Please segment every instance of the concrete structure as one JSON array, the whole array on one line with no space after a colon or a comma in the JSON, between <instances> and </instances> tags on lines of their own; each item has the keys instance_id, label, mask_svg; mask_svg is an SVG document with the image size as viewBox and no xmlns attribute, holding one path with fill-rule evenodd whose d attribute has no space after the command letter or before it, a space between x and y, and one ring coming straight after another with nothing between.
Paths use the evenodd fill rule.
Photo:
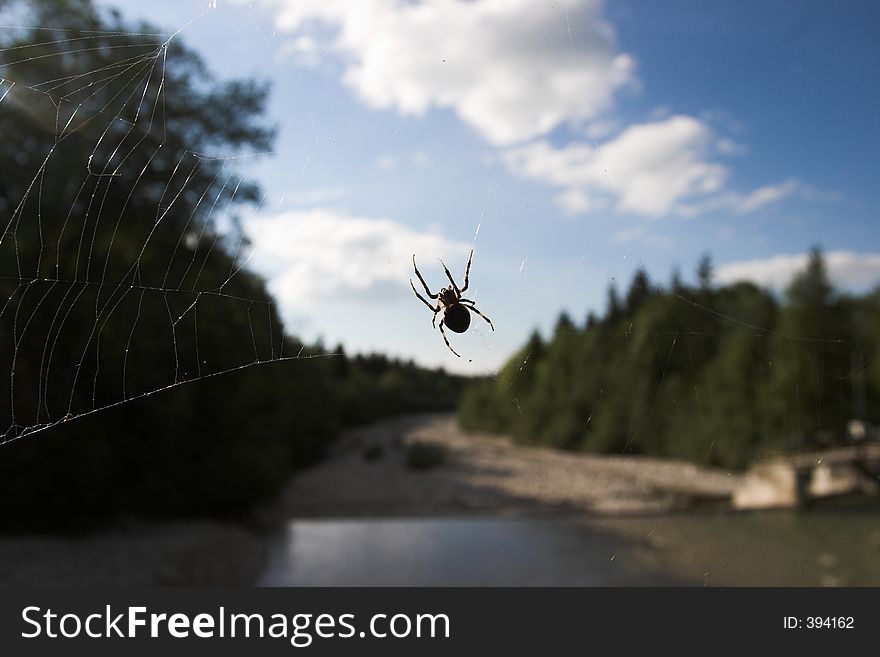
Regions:
<instances>
[{"instance_id":1,"label":"concrete structure","mask_svg":"<svg viewBox=\"0 0 880 657\"><path fill-rule=\"evenodd\" d=\"M858 446L812 453L778 457L757 463L748 468L741 484L733 491L732 502L735 509L797 508L812 499L853 493L880 494L880 444L863 444Z\"/></svg>"}]
</instances>

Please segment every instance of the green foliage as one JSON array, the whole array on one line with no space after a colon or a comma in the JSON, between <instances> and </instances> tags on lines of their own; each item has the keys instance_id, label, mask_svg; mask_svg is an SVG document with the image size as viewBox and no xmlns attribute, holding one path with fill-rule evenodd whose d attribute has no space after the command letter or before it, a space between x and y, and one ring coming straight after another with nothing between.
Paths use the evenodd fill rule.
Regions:
<instances>
[{"instance_id":1,"label":"green foliage","mask_svg":"<svg viewBox=\"0 0 880 657\"><path fill-rule=\"evenodd\" d=\"M456 406L465 380L461 377L451 375L442 370L426 370L417 366L411 361L397 361L380 354L357 355L338 364L346 363L346 372L342 375L337 369L331 378L335 394L338 398L336 417L345 425L365 424L390 415L414 411L435 411L448 410Z\"/></svg>"},{"instance_id":2,"label":"green foliage","mask_svg":"<svg viewBox=\"0 0 880 657\"><path fill-rule=\"evenodd\" d=\"M647 272L643 267L639 267L634 276L627 294L626 301L626 310L631 314L635 312L652 294L652 287Z\"/></svg>"},{"instance_id":3,"label":"green foliage","mask_svg":"<svg viewBox=\"0 0 880 657\"><path fill-rule=\"evenodd\" d=\"M837 296L828 280L821 253L815 248L805 271L795 278L782 300L750 283L713 286L710 256L700 259L697 287L689 287L676 275L670 292L655 289L642 269L637 273L622 305L612 286L604 319L593 315L582 330L561 318L553 337L546 344L538 334L503 366L496 378L479 381L467 389L459 408L459 422L464 429L504 432L521 441L601 453L629 453L676 457L732 468L744 467L760 450L813 446L843 440L846 421L856 416L875 423L880 419L880 289L862 297Z\"/></svg>"},{"instance_id":4,"label":"green foliage","mask_svg":"<svg viewBox=\"0 0 880 657\"><path fill-rule=\"evenodd\" d=\"M697 271L697 277L700 289L705 292L709 290L711 287L714 275L714 269L710 255L706 252L701 258L698 264Z\"/></svg>"},{"instance_id":5,"label":"green foliage","mask_svg":"<svg viewBox=\"0 0 880 657\"><path fill-rule=\"evenodd\" d=\"M782 445L803 443L819 431L838 430L852 415L852 377L853 347L861 338L854 334L851 319L853 305L835 296L819 249L812 250L806 270L795 277L786 292L786 306L780 313L777 334L772 337L772 349L775 365L764 382L764 396L769 402L763 419L766 433L775 435Z\"/></svg>"},{"instance_id":6,"label":"green foliage","mask_svg":"<svg viewBox=\"0 0 880 657\"><path fill-rule=\"evenodd\" d=\"M621 316L622 310L619 295L616 286L612 284L608 289L607 296L607 304L606 315L609 320L616 320Z\"/></svg>"},{"instance_id":7,"label":"green foliage","mask_svg":"<svg viewBox=\"0 0 880 657\"><path fill-rule=\"evenodd\" d=\"M316 460L341 427L404 411L454 407L462 379L379 356L328 355L285 334L264 281L241 267L237 254L243 234L218 230L215 219L221 214L236 225L236 209L261 197L257 186L233 171L234 159L205 157L271 150L274 130L262 117L269 89L251 81L215 82L203 62L176 37L165 45L151 25L126 25L114 14L100 13L89 0L43 0L3 4L30 15L21 23L54 26L65 31L4 30L0 44L6 96L0 108L0 217L6 229L0 242L0 372L0 428L11 441L0 447L0 528L66 529L127 514L146 516L238 515L273 493L294 469ZM36 435L23 435L27 427L56 425Z\"/></svg>"}]
</instances>

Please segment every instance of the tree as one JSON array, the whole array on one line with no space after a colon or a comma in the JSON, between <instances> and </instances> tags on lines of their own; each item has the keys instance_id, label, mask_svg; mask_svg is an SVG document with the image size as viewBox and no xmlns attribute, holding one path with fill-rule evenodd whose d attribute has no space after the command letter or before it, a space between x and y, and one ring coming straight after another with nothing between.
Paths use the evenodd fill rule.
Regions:
<instances>
[{"instance_id":1,"label":"tree","mask_svg":"<svg viewBox=\"0 0 880 657\"><path fill-rule=\"evenodd\" d=\"M787 300L791 306L803 310L813 309L819 311L826 308L832 303L833 287L830 281L822 252L818 245L811 248L805 270L797 274L789 285L786 291Z\"/></svg>"},{"instance_id":2,"label":"tree","mask_svg":"<svg viewBox=\"0 0 880 657\"><path fill-rule=\"evenodd\" d=\"M614 286L609 287L609 303L605 318L588 319L586 331L557 330L549 344L541 344L539 336L503 366L496 380L480 382L480 400L491 399L492 426L527 441L603 453L638 453L677 457L732 468L744 467L763 450L785 448L841 438L847 419L864 412L872 422L880 421L880 287L864 297L838 295L832 287L820 250L813 249L805 269L794 278L783 299L746 281L710 288L711 268L706 256L701 260L702 288L698 305L671 291L654 290L647 299L637 298L646 285L634 283L625 308L621 308ZM470 389L465 395L468 428L487 428L487 423Z\"/></svg>"},{"instance_id":3,"label":"tree","mask_svg":"<svg viewBox=\"0 0 880 657\"><path fill-rule=\"evenodd\" d=\"M607 295L606 320L610 322L616 321L622 314L622 308L618 292L616 286L612 283L608 289Z\"/></svg>"},{"instance_id":4,"label":"tree","mask_svg":"<svg viewBox=\"0 0 880 657\"><path fill-rule=\"evenodd\" d=\"M558 317L554 331L554 335L557 336L564 333L568 333L576 331L575 325L568 314L564 310Z\"/></svg>"},{"instance_id":5,"label":"tree","mask_svg":"<svg viewBox=\"0 0 880 657\"><path fill-rule=\"evenodd\" d=\"M668 452L697 461L729 468L742 468L753 459L762 440L761 414L765 403L759 392L767 375L767 363L774 358L767 353L767 334L751 327L774 327L776 320L777 304L771 294L749 283L737 283L718 290L717 311L740 321L716 325L716 335L688 339L688 348L706 355L706 361L695 371L685 372L689 384L680 396L680 405L671 416L671 425L667 436Z\"/></svg>"},{"instance_id":6,"label":"tree","mask_svg":"<svg viewBox=\"0 0 880 657\"><path fill-rule=\"evenodd\" d=\"M647 272L643 266L640 266L635 273L626 297L626 311L633 314L642 304L646 300L652 295L652 286Z\"/></svg>"},{"instance_id":7,"label":"tree","mask_svg":"<svg viewBox=\"0 0 880 657\"><path fill-rule=\"evenodd\" d=\"M880 425L880 285L863 297L847 299L846 303L851 309L848 314L852 319L855 337L854 350L852 358L853 366L851 381L853 392L853 418L866 420L873 425Z\"/></svg>"},{"instance_id":8,"label":"tree","mask_svg":"<svg viewBox=\"0 0 880 657\"><path fill-rule=\"evenodd\" d=\"M0 412L9 439L33 425L49 425L105 407L111 408L0 448L0 511L5 527L42 522L53 528L88 516L105 517L121 511L149 514L236 513L272 491L294 464L311 460L332 428L332 417L316 409L299 415L288 409L291 397L319 410L327 396L321 363L305 363L293 373L270 367L180 388L138 401L120 402L185 381L271 358L286 348L296 354L262 280L241 267L215 224L217 207L233 216L238 206L257 200L258 186L236 174L230 162L204 156L208 153L233 154L270 149L274 132L262 116L269 88L251 81L214 82L203 62L176 38L160 44L151 25L127 25L115 13L105 17L89 0L42 0L5 5L28 16L20 22L62 29L3 31L2 49L19 54L2 69L5 82L15 82L0 107L0 207L12 209L0 245L0 289L9 302L0 317L0 368L11 375L0 379Z\"/></svg>"},{"instance_id":9,"label":"tree","mask_svg":"<svg viewBox=\"0 0 880 657\"><path fill-rule=\"evenodd\" d=\"M675 266L673 269L670 284L670 288L673 293L680 295L685 291L685 287L681 276L681 272L678 266Z\"/></svg>"},{"instance_id":10,"label":"tree","mask_svg":"<svg viewBox=\"0 0 880 657\"><path fill-rule=\"evenodd\" d=\"M700 259L697 269L697 277L700 289L704 292L710 290L713 282L714 274L714 268L712 262L711 256L709 253L705 253Z\"/></svg>"},{"instance_id":11,"label":"tree","mask_svg":"<svg viewBox=\"0 0 880 657\"><path fill-rule=\"evenodd\" d=\"M786 290L786 306L780 314L778 327L772 341L774 367L764 386L764 396L767 400L766 431L778 443L791 442L812 444L824 433L841 438L847 420L851 412L849 401L852 356L850 352L853 338L851 332L850 307L835 296L820 248L814 247L810 252L805 269L796 275Z\"/></svg>"}]
</instances>

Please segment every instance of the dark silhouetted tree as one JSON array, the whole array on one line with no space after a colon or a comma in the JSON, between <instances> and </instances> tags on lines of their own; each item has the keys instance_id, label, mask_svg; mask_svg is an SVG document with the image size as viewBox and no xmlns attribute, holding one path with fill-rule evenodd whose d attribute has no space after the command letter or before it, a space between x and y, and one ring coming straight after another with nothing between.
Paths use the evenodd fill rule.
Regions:
<instances>
[{"instance_id":1,"label":"dark silhouetted tree","mask_svg":"<svg viewBox=\"0 0 880 657\"><path fill-rule=\"evenodd\" d=\"M607 294L606 317L606 321L613 322L617 320L621 317L623 309L620 300L616 286L613 283L609 286Z\"/></svg>"},{"instance_id":2,"label":"dark silhouetted tree","mask_svg":"<svg viewBox=\"0 0 880 657\"><path fill-rule=\"evenodd\" d=\"M629 314L636 312L643 302L650 298L652 291L652 286L647 272L644 268L640 266L635 273L626 296L626 310Z\"/></svg>"},{"instance_id":3,"label":"dark silhouetted tree","mask_svg":"<svg viewBox=\"0 0 880 657\"><path fill-rule=\"evenodd\" d=\"M700 258L697 269L697 278L699 287L703 292L710 290L713 284L714 272L714 268L712 262L711 255L707 253Z\"/></svg>"}]
</instances>

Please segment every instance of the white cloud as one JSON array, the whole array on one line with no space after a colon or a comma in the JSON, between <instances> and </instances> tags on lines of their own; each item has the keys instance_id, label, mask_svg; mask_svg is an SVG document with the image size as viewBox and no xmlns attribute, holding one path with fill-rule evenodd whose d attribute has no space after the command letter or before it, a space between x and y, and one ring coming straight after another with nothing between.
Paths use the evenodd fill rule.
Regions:
<instances>
[{"instance_id":1,"label":"white cloud","mask_svg":"<svg viewBox=\"0 0 880 657\"><path fill-rule=\"evenodd\" d=\"M449 108L493 144L504 145L534 138L564 124L578 125L610 108L615 90L636 83L632 56L617 51L613 29L601 16L603 0L562 0L553 4L528 0L426 0L419 2L388 0L260 0L275 13L277 30L293 34L296 52L307 55L326 50L335 52L344 64L344 81L368 106L419 115L431 108Z\"/></svg>"},{"instance_id":2,"label":"white cloud","mask_svg":"<svg viewBox=\"0 0 880 657\"><path fill-rule=\"evenodd\" d=\"M320 187L290 191L283 198L284 205L303 206L312 206L324 204L340 200L348 196L348 191L345 187L339 186L329 186L325 187Z\"/></svg>"},{"instance_id":3,"label":"white cloud","mask_svg":"<svg viewBox=\"0 0 880 657\"><path fill-rule=\"evenodd\" d=\"M369 303L393 298L410 292L408 280L411 275L411 259L414 252L429 260L440 257L450 260L468 253L470 244L450 240L437 233L421 232L388 219L350 216L321 209L302 211L289 211L270 217L249 217L243 225L254 250L250 265L268 278L270 290L287 310L312 305L322 300L357 299Z\"/></svg>"},{"instance_id":4,"label":"white cloud","mask_svg":"<svg viewBox=\"0 0 880 657\"><path fill-rule=\"evenodd\" d=\"M622 125L619 119L605 117L603 118L589 121L585 127L584 131L584 135L595 142L621 130Z\"/></svg>"},{"instance_id":5,"label":"white cloud","mask_svg":"<svg viewBox=\"0 0 880 657\"><path fill-rule=\"evenodd\" d=\"M426 151L419 149L409 154L401 154L397 155L385 154L378 157L375 161L375 165L382 170L389 171L410 165L422 168L432 165L432 158Z\"/></svg>"},{"instance_id":6,"label":"white cloud","mask_svg":"<svg viewBox=\"0 0 880 657\"><path fill-rule=\"evenodd\" d=\"M582 191L578 189L568 189L557 195L554 199L564 214L571 216L593 210L597 210L607 207L607 202L603 199L590 197Z\"/></svg>"},{"instance_id":7,"label":"white cloud","mask_svg":"<svg viewBox=\"0 0 880 657\"><path fill-rule=\"evenodd\" d=\"M579 190L584 196L613 197L619 210L654 217L674 213L682 201L716 192L722 187L729 173L723 165L709 161L707 156L713 133L707 126L695 118L678 115L660 121L630 126L612 140L598 146L576 141L558 149L545 141L507 150L503 158L509 169L515 173L572 190Z\"/></svg>"},{"instance_id":8,"label":"white cloud","mask_svg":"<svg viewBox=\"0 0 880 657\"><path fill-rule=\"evenodd\" d=\"M623 87L639 88L634 58L618 48L613 27L603 18L604 0L562 0L552 3L523 0L251 0L272 12L278 34L289 40L286 50L307 61L331 59L343 82L368 107L419 116L433 109L448 109L494 147L502 148L501 159L512 172L558 188L555 199L564 213L572 215L607 208L649 217L670 215L693 216L711 211L750 212L798 193L806 199L809 190L793 179L743 192L727 188L732 170L718 159L743 154L747 149L731 139L715 134L707 121L657 108L646 122L623 128L611 111L615 94ZM582 136L562 145L550 144L547 135L563 125ZM392 161L379 159L378 166L389 166Z\"/></svg>"},{"instance_id":9,"label":"white cloud","mask_svg":"<svg viewBox=\"0 0 880 657\"><path fill-rule=\"evenodd\" d=\"M791 179L776 185L763 186L744 196L734 196L733 208L740 212L748 212L759 208L765 205L776 202L792 195L800 188L799 181Z\"/></svg>"},{"instance_id":10,"label":"white cloud","mask_svg":"<svg viewBox=\"0 0 880 657\"><path fill-rule=\"evenodd\" d=\"M728 138L722 138L717 141L716 146L719 153L729 156L734 156L745 155L748 151L748 149L742 145Z\"/></svg>"},{"instance_id":11,"label":"white cloud","mask_svg":"<svg viewBox=\"0 0 880 657\"><path fill-rule=\"evenodd\" d=\"M282 44L278 50L280 57L291 57L301 66L308 68L313 67L320 63L322 55L319 44L313 37L307 35L303 35Z\"/></svg>"},{"instance_id":12,"label":"white cloud","mask_svg":"<svg viewBox=\"0 0 880 657\"><path fill-rule=\"evenodd\" d=\"M804 270L808 261L808 254L791 255L781 254L767 258L732 262L717 267L716 277L722 284L742 280L751 281L763 286L779 289L785 288L797 273ZM824 257L829 276L838 287L863 289L877 284L880 280L880 253L858 253L850 251L839 250L825 253Z\"/></svg>"},{"instance_id":13,"label":"white cloud","mask_svg":"<svg viewBox=\"0 0 880 657\"><path fill-rule=\"evenodd\" d=\"M659 235L648 230L645 226L641 225L618 231L613 234L611 238L613 242L622 243L627 243L637 241L648 245L648 246L667 249L673 247L675 243L671 237L664 235Z\"/></svg>"},{"instance_id":14,"label":"white cloud","mask_svg":"<svg viewBox=\"0 0 880 657\"><path fill-rule=\"evenodd\" d=\"M506 150L501 159L512 173L564 188L564 192L555 198L564 212L572 214L605 207L604 201L613 200L617 210L652 217L671 215L692 216L712 210L724 209L740 213L749 212L797 193L805 193L805 187L793 179L759 188L746 194L724 190L731 172L727 166L712 160L713 151L722 143L707 124L691 116L675 115L660 120L631 126L604 143L572 142L558 148L544 140Z\"/></svg>"},{"instance_id":15,"label":"white cloud","mask_svg":"<svg viewBox=\"0 0 880 657\"><path fill-rule=\"evenodd\" d=\"M392 170L396 168L398 163L396 158L391 155L386 154L377 158L375 163L378 168L384 170Z\"/></svg>"},{"instance_id":16,"label":"white cloud","mask_svg":"<svg viewBox=\"0 0 880 657\"><path fill-rule=\"evenodd\" d=\"M728 210L738 214L748 213L767 205L772 204L793 196L809 197L812 193L810 189L795 179L790 179L774 185L768 185L758 188L747 194L743 194L736 192L730 192L710 197L702 201L682 205L679 209L679 213L684 216L694 216L708 211L719 210Z\"/></svg>"}]
</instances>

